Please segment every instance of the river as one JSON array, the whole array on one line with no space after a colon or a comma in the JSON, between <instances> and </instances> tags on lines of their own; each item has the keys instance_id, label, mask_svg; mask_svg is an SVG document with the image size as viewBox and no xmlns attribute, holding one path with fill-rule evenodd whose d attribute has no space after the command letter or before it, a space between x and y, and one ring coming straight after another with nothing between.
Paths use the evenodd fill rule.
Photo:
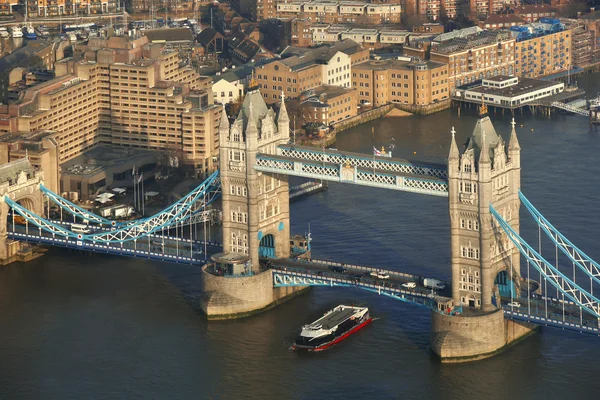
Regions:
<instances>
[{"instance_id":1,"label":"river","mask_svg":"<svg viewBox=\"0 0 600 400\"><path fill-rule=\"evenodd\" d=\"M543 399L590 398L599 388L600 338L548 328L494 358L460 365L441 365L429 352L429 314L422 309L355 289L317 288L266 313L240 320L208 322L194 305L200 276L198 268L106 256L87 256L53 248L43 257L27 264L14 264L0 269L0 399L432 399ZM446 199L332 183L327 191L292 203L292 230L302 234L311 223L314 257L375 266L449 279L449 223ZM522 190L537 208L572 241L596 260L600 260L597 237L600 232L600 215L597 211L599 134L589 128L586 117L567 115L547 117L516 114L517 126L522 152ZM459 144L472 133L477 116L449 110L426 117L391 118L374 121L377 146L395 143L395 156L444 162L449 148L451 126L455 127ZM333 306L344 302L370 305L375 323L327 352L305 354L288 350L299 328ZM341 133L335 148L366 153L373 151L370 123ZM495 128L507 141L510 131L510 117L492 116ZM535 244L537 229L522 210L522 234ZM594 95L600 90L599 76L589 75L580 80L580 85Z\"/></svg>"}]
</instances>

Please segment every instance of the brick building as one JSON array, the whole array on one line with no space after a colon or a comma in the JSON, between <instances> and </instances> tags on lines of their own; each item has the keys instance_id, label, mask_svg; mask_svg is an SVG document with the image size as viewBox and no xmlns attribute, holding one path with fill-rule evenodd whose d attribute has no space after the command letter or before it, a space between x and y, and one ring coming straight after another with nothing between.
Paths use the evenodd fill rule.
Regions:
<instances>
[{"instance_id":1,"label":"brick building","mask_svg":"<svg viewBox=\"0 0 600 400\"><path fill-rule=\"evenodd\" d=\"M395 103L422 106L431 104L449 98L448 65L432 61L412 61L408 58L401 60L374 60L355 65L352 69L352 87L357 90L357 96L359 104L370 104L374 106L378 106L390 103Z\"/></svg>"},{"instance_id":2,"label":"brick building","mask_svg":"<svg viewBox=\"0 0 600 400\"><path fill-rule=\"evenodd\" d=\"M299 107L301 116L304 123L310 122L327 126L351 117L357 115L357 92L355 89L326 85L320 85L302 94L299 99Z\"/></svg>"},{"instance_id":3,"label":"brick building","mask_svg":"<svg viewBox=\"0 0 600 400\"><path fill-rule=\"evenodd\" d=\"M433 43L430 52L430 59L448 65L449 83L450 90L458 86L488 77L499 75L512 75L515 71L515 58L514 54L515 40L508 31L481 31L478 27L479 31L465 35L458 34L454 38L438 43Z\"/></svg>"}]
</instances>

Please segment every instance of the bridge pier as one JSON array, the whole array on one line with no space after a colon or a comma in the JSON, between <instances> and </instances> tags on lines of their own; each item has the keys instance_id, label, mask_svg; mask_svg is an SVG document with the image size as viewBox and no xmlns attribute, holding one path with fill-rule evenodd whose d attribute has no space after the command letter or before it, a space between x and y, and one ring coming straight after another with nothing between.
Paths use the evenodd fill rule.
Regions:
<instances>
[{"instance_id":1,"label":"bridge pier","mask_svg":"<svg viewBox=\"0 0 600 400\"><path fill-rule=\"evenodd\" d=\"M437 356L442 363L456 363L480 360L493 356L514 345L536 331L539 327L530 323L504 319L504 310L498 309L488 313L479 313L471 315L467 313L459 316L453 316L442 314L436 311L431 312L431 326L430 347L433 354Z\"/></svg>"},{"instance_id":2,"label":"bridge pier","mask_svg":"<svg viewBox=\"0 0 600 400\"><path fill-rule=\"evenodd\" d=\"M269 270L249 276L232 277L224 276L218 276L209 272L210 266L203 267L202 294L199 305L209 320L219 320L240 318L250 316L267 310L304 292L309 287L273 287L273 270Z\"/></svg>"}]
</instances>

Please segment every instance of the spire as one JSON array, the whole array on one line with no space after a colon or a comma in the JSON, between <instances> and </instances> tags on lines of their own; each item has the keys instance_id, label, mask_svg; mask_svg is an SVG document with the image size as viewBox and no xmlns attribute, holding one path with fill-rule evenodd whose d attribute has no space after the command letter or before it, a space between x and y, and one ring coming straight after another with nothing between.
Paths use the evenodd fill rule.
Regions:
<instances>
[{"instance_id":1,"label":"spire","mask_svg":"<svg viewBox=\"0 0 600 400\"><path fill-rule=\"evenodd\" d=\"M228 118L225 107L225 105L223 102L222 113L219 128L220 133L221 132L229 132L230 125L229 124Z\"/></svg>"},{"instance_id":2,"label":"spire","mask_svg":"<svg viewBox=\"0 0 600 400\"><path fill-rule=\"evenodd\" d=\"M287 121L289 124L289 118L285 104L285 100L284 102L285 96L283 91L282 89L281 96L281 106L279 112L278 118L278 122L281 121Z\"/></svg>"},{"instance_id":3,"label":"spire","mask_svg":"<svg viewBox=\"0 0 600 400\"><path fill-rule=\"evenodd\" d=\"M246 134L245 136L248 137L248 133L256 133L257 138L258 136L258 128L254 119L253 112L253 107L254 109L252 102L249 102L248 110L249 110L247 119Z\"/></svg>"},{"instance_id":4,"label":"spire","mask_svg":"<svg viewBox=\"0 0 600 400\"><path fill-rule=\"evenodd\" d=\"M480 152L479 164L486 163L490 163L489 148L486 138L486 134L485 129L482 133L481 154Z\"/></svg>"},{"instance_id":5,"label":"spire","mask_svg":"<svg viewBox=\"0 0 600 400\"><path fill-rule=\"evenodd\" d=\"M509 145L508 147L509 151L512 150L520 150L520 146L518 140L515 128L516 123L513 117L511 124L512 126L511 135L509 141Z\"/></svg>"},{"instance_id":6,"label":"spire","mask_svg":"<svg viewBox=\"0 0 600 400\"><path fill-rule=\"evenodd\" d=\"M459 151L456 143L455 136L456 131L455 130L453 125L451 132L452 134L451 145L448 158L450 160L454 160L459 158Z\"/></svg>"}]
</instances>

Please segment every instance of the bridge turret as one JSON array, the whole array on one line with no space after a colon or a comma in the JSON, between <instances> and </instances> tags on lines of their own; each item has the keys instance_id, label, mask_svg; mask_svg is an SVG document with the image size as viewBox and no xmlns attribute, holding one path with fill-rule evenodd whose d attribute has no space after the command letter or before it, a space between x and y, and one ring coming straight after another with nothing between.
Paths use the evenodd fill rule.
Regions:
<instances>
[{"instance_id":1,"label":"bridge turret","mask_svg":"<svg viewBox=\"0 0 600 400\"><path fill-rule=\"evenodd\" d=\"M508 156L512 163L514 168L520 168L520 150L521 150L517 135L515 128L516 123L513 117L511 124L512 126L511 135L509 140L508 151Z\"/></svg>"},{"instance_id":2,"label":"bridge turret","mask_svg":"<svg viewBox=\"0 0 600 400\"><path fill-rule=\"evenodd\" d=\"M289 139L290 133L289 125L290 121L285 103L285 96L282 90L281 99L281 104L277 121L277 127L282 139L285 139L285 143Z\"/></svg>"},{"instance_id":3,"label":"bridge turret","mask_svg":"<svg viewBox=\"0 0 600 400\"><path fill-rule=\"evenodd\" d=\"M221 118L219 126L219 134L221 138L225 138L229 137L230 129L230 125L228 119L228 117L226 111L225 106L223 103Z\"/></svg>"}]
</instances>

